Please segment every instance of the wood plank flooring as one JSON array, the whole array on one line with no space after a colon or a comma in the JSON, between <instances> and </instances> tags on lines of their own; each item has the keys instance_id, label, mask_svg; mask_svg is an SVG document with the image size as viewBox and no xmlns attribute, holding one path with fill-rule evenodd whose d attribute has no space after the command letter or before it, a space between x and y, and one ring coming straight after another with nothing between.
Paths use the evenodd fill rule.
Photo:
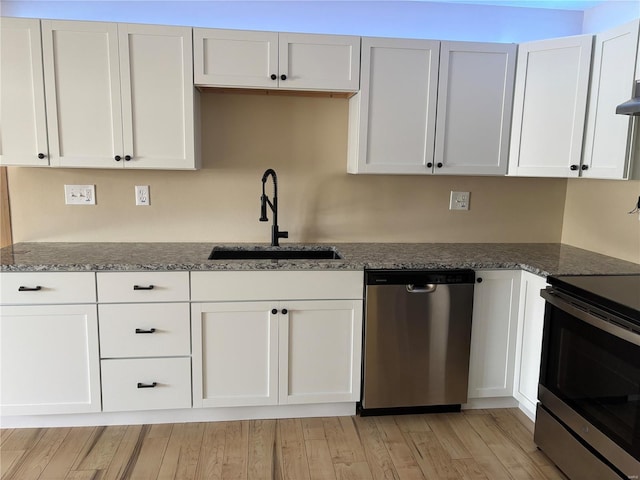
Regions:
<instances>
[{"instance_id":1,"label":"wood plank flooring","mask_svg":"<svg viewBox=\"0 0 640 480\"><path fill-rule=\"evenodd\" d=\"M518 479L566 480L532 441L533 423L516 409L466 411L462 413L373 417L340 417L125 426L0 430L0 479L5 480L120 480L173 479L240 480L244 479L277 480L447 480L462 479L485 480Z\"/></svg>"}]
</instances>

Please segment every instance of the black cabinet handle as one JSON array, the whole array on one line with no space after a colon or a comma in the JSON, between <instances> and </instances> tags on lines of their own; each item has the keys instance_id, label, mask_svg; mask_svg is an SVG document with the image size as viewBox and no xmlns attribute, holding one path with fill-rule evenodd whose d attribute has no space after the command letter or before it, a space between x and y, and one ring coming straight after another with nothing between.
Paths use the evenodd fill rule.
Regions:
<instances>
[{"instance_id":1,"label":"black cabinet handle","mask_svg":"<svg viewBox=\"0 0 640 480\"><path fill-rule=\"evenodd\" d=\"M277 75L275 74L271 74L270 77L272 80L276 80L277 79Z\"/></svg>"},{"instance_id":2,"label":"black cabinet handle","mask_svg":"<svg viewBox=\"0 0 640 480\"><path fill-rule=\"evenodd\" d=\"M149 330L145 329L136 328L135 331L136 334L152 334L156 332L156 330L155 328L147 329Z\"/></svg>"},{"instance_id":3,"label":"black cabinet handle","mask_svg":"<svg viewBox=\"0 0 640 480\"><path fill-rule=\"evenodd\" d=\"M440 168L442 168L443 167L443 163L439 162L438 164L437 162L437 167Z\"/></svg>"},{"instance_id":4,"label":"black cabinet handle","mask_svg":"<svg viewBox=\"0 0 640 480\"><path fill-rule=\"evenodd\" d=\"M157 386L157 382L154 382L150 384L147 384L139 382L137 384L137 388L141 389L142 388L154 388Z\"/></svg>"},{"instance_id":5,"label":"black cabinet handle","mask_svg":"<svg viewBox=\"0 0 640 480\"><path fill-rule=\"evenodd\" d=\"M281 313L285 315L289 312L288 311L287 309L282 309Z\"/></svg>"},{"instance_id":6,"label":"black cabinet handle","mask_svg":"<svg viewBox=\"0 0 640 480\"><path fill-rule=\"evenodd\" d=\"M125 155L124 159L126 160L124 161L129 161L133 158L132 157L131 155Z\"/></svg>"},{"instance_id":7,"label":"black cabinet handle","mask_svg":"<svg viewBox=\"0 0 640 480\"><path fill-rule=\"evenodd\" d=\"M426 166L429 168L432 168L433 167L433 163L432 162L428 162Z\"/></svg>"},{"instance_id":8,"label":"black cabinet handle","mask_svg":"<svg viewBox=\"0 0 640 480\"><path fill-rule=\"evenodd\" d=\"M122 157L119 155L117 155L113 158L117 161L121 161Z\"/></svg>"},{"instance_id":9,"label":"black cabinet handle","mask_svg":"<svg viewBox=\"0 0 640 480\"><path fill-rule=\"evenodd\" d=\"M589 166L587 165L582 165L581 168L581 170L588 170Z\"/></svg>"},{"instance_id":10,"label":"black cabinet handle","mask_svg":"<svg viewBox=\"0 0 640 480\"><path fill-rule=\"evenodd\" d=\"M20 286L18 289L19 292L35 291L39 291L43 288L41 286L29 287L24 286Z\"/></svg>"},{"instance_id":11,"label":"black cabinet handle","mask_svg":"<svg viewBox=\"0 0 640 480\"><path fill-rule=\"evenodd\" d=\"M283 73L280 77L281 80L286 80L287 78L288 77L284 74Z\"/></svg>"},{"instance_id":12,"label":"black cabinet handle","mask_svg":"<svg viewBox=\"0 0 640 480\"><path fill-rule=\"evenodd\" d=\"M570 168L570 170L574 171L578 170L578 165L571 165Z\"/></svg>"},{"instance_id":13,"label":"black cabinet handle","mask_svg":"<svg viewBox=\"0 0 640 480\"><path fill-rule=\"evenodd\" d=\"M271 313L275 315L276 314L278 313L278 310L274 308L274 309L271 310Z\"/></svg>"},{"instance_id":14,"label":"black cabinet handle","mask_svg":"<svg viewBox=\"0 0 640 480\"><path fill-rule=\"evenodd\" d=\"M481 283L483 282L483 278L481 277L479 277L476 279L477 283Z\"/></svg>"},{"instance_id":15,"label":"black cabinet handle","mask_svg":"<svg viewBox=\"0 0 640 480\"><path fill-rule=\"evenodd\" d=\"M133 286L133 290L152 290L154 289L154 285L145 286L135 285Z\"/></svg>"},{"instance_id":16,"label":"black cabinet handle","mask_svg":"<svg viewBox=\"0 0 640 480\"><path fill-rule=\"evenodd\" d=\"M41 153L39 153L38 156L39 159L43 159L47 156L45 154Z\"/></svg>"}]
</instances>

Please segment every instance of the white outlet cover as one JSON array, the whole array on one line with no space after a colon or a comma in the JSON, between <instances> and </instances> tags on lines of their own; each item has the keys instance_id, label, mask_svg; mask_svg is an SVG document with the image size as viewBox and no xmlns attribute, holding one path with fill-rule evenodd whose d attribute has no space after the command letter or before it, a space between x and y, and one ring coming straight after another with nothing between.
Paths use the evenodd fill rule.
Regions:
<instances>
[{"instance_id":1,"label":"white outlet cover","mask_svg":"<svg viewBox=\"0 0 640 480\"><path fill-rule=\"evenodd\" d=\"M149 188L148 184L143 186L135 186L135 204L138 206L149 206L150 204Z\"/></svg>"},{"instance_id":2,"label":"white outlet cover","mask_svg":"<svg viewBox=\"0 0 640 480\"><path fill-rule=\"evenodd\" d=\"M65 204L70 205L96 205L95 190L95 185L64 185L65 195Z\"/></svg>"},{"instance_id":3,"label":"white outlet cover","mask_svg":"<svg viewBox=\"0 0 640 480\"><path fill-rule=\"evenodd\" d=\"M469 210L470 198L470 192L457 192L451 191L449 210Z\"/></svg>"}]
</instances>

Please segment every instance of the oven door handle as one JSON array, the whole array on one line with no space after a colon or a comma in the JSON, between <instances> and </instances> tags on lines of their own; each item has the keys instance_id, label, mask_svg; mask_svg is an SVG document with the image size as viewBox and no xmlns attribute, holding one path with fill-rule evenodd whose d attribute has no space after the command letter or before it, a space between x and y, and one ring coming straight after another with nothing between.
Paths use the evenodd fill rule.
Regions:
<instances>
[{"instance_id":1,"label":"oven door handle","mask_svg":"<svg viewBox=\"0 0 640 480\"><path fill-rule=\"evenodd\" d=\"M548 303L585 322L620 339L633 343L635 345L640 346L640 334L623 326L624 320L617 320L614 316L585 303L572 299L557 291L553 287L541 290L541 295ZM594 312L599 315L597 316L590 312Z\"/></svg>"}]
</instances>

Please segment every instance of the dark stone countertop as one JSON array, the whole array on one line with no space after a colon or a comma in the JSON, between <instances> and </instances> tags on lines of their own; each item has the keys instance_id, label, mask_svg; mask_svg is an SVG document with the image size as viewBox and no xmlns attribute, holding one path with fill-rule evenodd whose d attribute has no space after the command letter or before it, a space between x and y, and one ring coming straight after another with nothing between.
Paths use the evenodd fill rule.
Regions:
<instances>
[{"instance_id":1,"label":"dark stone countertop","mask_svg":"<svg viewBox=\"0 0 640 480\"><path fill-rule=\"evenodd\" d=\"M456 268L487 269L520 269L541 275L640 274L640 265L563 244L515 243L340 243L332 244L344 258L337 260L207 260L214 243L60 243L36 242L32 243L20 243L0 249L0 272L65 271L134 271L279 270L325 270L400 269L451 269ZM229 248L270 249L266 244L220 244ZM298 244L288 243L279 248L327 248L325 244Z\"/></svg>"}]
</instances>

